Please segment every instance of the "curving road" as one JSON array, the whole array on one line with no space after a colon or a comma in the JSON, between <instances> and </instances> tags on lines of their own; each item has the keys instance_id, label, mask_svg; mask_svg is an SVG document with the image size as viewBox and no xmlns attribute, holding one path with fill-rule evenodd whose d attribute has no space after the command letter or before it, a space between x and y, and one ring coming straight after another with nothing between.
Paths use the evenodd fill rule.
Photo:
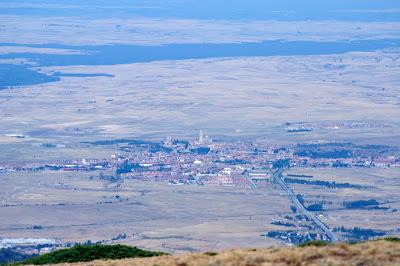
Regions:
<instances>
[{"instance_id":1,"label":"curving road","mask_svg":"<svg viewBox=\"0 0 400 266\"><path fill-rule=\"evenodd\" d=\"M311 220L327 235L331 242L336 242L337 240L335 236L331 230L320 220L312 213L305 208L303 204L301 204L293 190L286 184L283 178L283 170L277 170L274 174L274 179L276 183L280 185L280 186L287 194L289 198L299 211L309 218Z\"/></svg>"}]
</instances>

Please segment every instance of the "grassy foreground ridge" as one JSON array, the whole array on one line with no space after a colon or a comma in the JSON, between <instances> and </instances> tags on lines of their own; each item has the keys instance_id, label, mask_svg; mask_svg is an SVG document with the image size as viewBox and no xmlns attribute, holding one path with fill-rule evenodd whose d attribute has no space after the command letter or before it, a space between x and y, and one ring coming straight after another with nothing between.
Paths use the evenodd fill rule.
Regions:
<instances>
[{"instance_id":1,"label":"grassy foreground ridge","mask_svg":"<svg viewBox=\"0 0 400 266\"><path fill-rule=\"evenodd\" d=\"M347 243L331 244L319 241L314 241L295 247L277 247L254 249L240 249L218 252L192 253L175 255L169 255L159 252L151 252L132 247L120 245L104 246L100 245L88 246L77 246L70 249L56 251L48 254L24 261L24 264L48 264L65 263L62 265L81 266L125 266L129 265L138 266L247 266L270 266L274 265L283 266L287 265L291 266L314 265L355 265L359 266L392 265L400 265L400 238L388 238L384 239L357 243Z\"/></svg>"}]
</instances>

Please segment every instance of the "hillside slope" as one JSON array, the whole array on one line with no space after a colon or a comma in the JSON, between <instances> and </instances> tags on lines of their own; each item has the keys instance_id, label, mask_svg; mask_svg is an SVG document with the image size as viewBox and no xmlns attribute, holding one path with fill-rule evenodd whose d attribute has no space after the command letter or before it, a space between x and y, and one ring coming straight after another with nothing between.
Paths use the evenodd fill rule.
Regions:
<instances>
[{"instance_id":1,"label":"hillside slope","mask_svg":"<svg viewBox=\"0 0 400 266\"><path fill-rule=\"evenodd\" d=\"M400 241L394 241L380 240L354 244L341 244L318 247L314 246L302 247L269 248L265 249L239 250L232 250L219 253L199 253L169 256L154 257L150 258L128 259L109 261L97 261L85 263L69 264L67 265L92 266L123 266L127 265L140 266L165 266L169 265L182 266L215 266L219 265L236 266L281 265L359 265L367 266L384 265L400 265Z\"/></svg>"}]
</instances>

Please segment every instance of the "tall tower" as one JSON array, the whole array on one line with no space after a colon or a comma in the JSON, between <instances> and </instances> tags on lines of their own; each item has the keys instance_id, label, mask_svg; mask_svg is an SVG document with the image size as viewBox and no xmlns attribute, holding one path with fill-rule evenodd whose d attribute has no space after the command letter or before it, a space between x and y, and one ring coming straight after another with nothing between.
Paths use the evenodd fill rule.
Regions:
<instances>
[{"instance_id":1,"label":"tall tower","mask_svg":"<svg viewBox=\"0 0 400 266\"><path fill-rule=\"evenodd\" d=\"M202 130L200 130L198 140L199 143L203 143L204 141L204 135Z\"/></svg>"}]
</instances>

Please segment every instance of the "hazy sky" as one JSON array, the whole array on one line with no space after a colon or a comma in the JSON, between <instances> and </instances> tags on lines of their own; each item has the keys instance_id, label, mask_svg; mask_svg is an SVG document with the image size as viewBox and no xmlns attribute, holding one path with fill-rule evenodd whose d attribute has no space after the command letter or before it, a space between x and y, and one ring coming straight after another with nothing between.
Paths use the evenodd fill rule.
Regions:
<instances>
[{"instance_id":1,"label":"hazy sky","mask_svg":"<svg viewBox=\"0 0 400 266\"><path fill-rule=\"evenodd\" d=\"M0 4L0 14L28 14L47 15L76 14L90 16L138 16L191 18L206 19L265 19L288 20L324 20L328 19L366 21L400 21L400 0L378 0L374 1L362 0L339 0L331 1L309 0L282 0L278 1L256 0L184 0L180 1L176 0L124 0L120 1L100 0L64 0L54 1L44 0L40 1L34 0L13 1L3 0Z\"/></svg>"}]
</instances>

